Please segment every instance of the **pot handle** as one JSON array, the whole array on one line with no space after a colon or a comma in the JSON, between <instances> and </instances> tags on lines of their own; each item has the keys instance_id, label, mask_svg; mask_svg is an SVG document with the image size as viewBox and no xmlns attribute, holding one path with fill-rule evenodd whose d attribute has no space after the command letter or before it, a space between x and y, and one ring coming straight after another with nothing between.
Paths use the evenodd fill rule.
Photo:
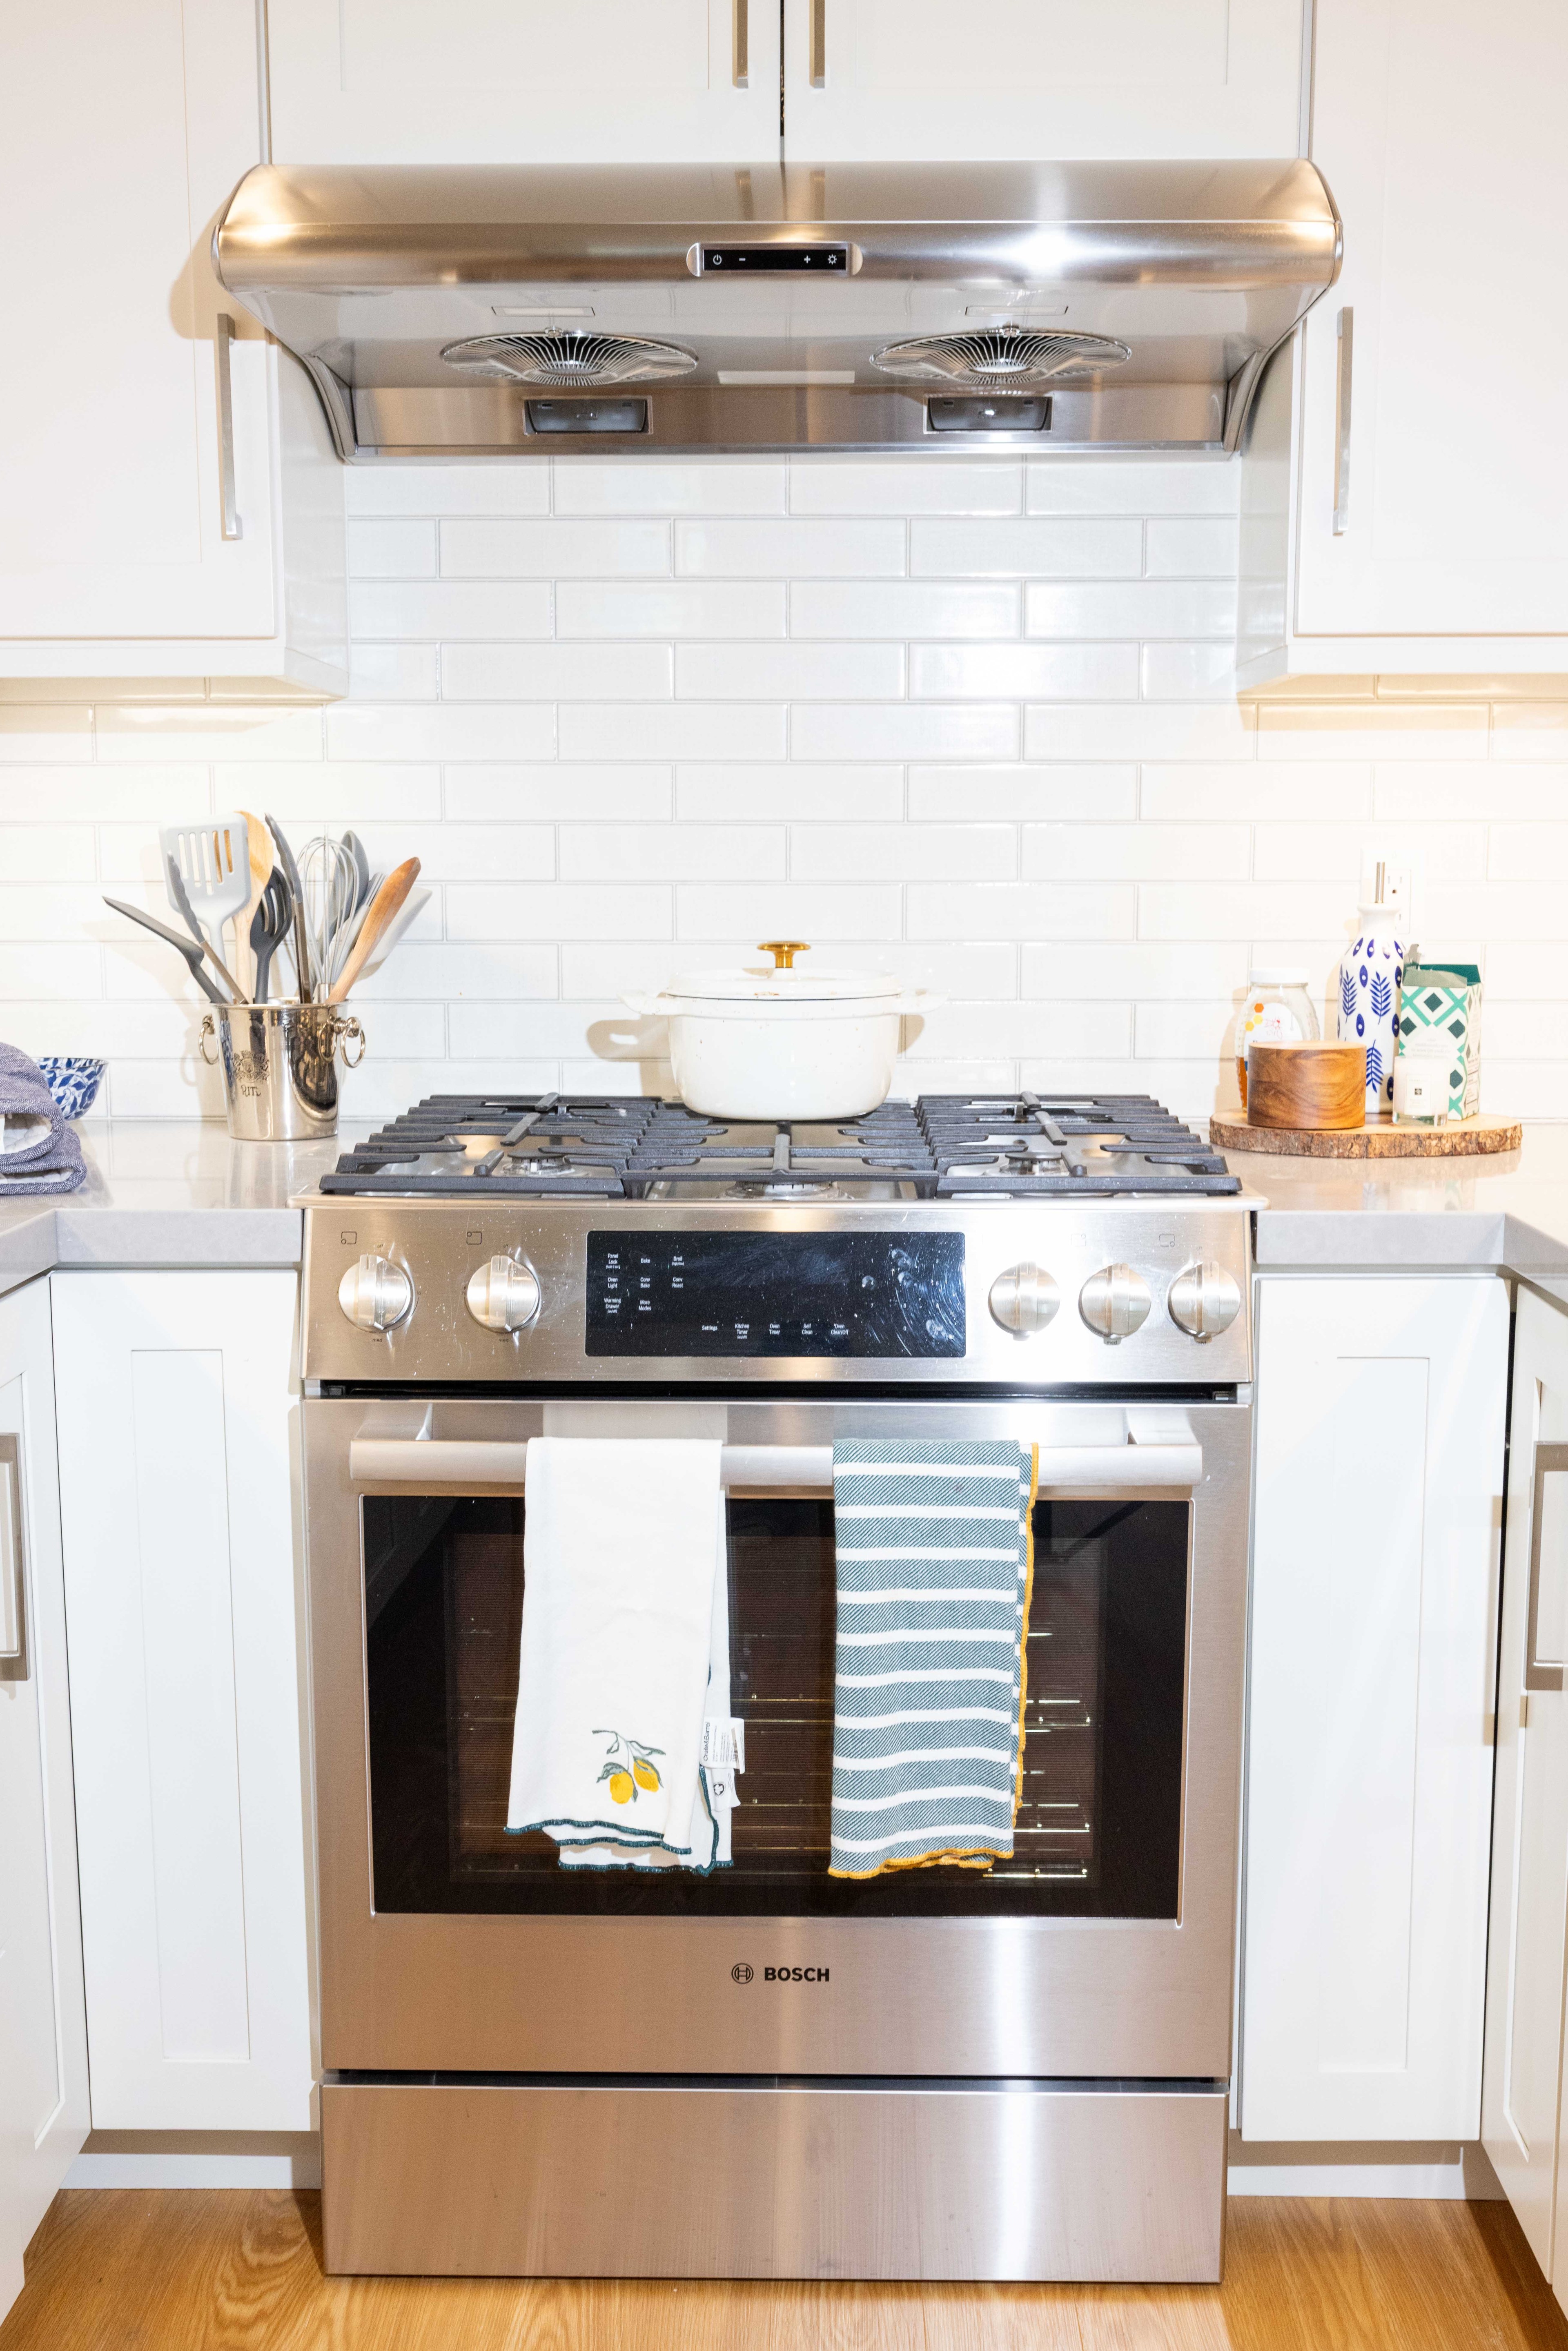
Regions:
<instances>
[{"instance_id":1,"label":"pot handle","mask_svg":"<svg viewBox=\"0 0 1568 2351\"><path fill-rule=\"evenodd\" d=\"M891 1008L901 1015L922 1014L928 1010L944 1007L948 999L939 992L918 989L905 992L894 1000Z\"/></svg>"},{"instance_id":2,"label":"pot handle","mask_svg":"<svg viewBox=\"0 0 1568 2351\"><path fill-rule=\"evenodd\" d=\"M674 999L660 992L651 994L634 991L622 993L620 998L621 1002L638 1016L647 1018L663 1017L674 1008Z\"/></svg>"}]
</instances>

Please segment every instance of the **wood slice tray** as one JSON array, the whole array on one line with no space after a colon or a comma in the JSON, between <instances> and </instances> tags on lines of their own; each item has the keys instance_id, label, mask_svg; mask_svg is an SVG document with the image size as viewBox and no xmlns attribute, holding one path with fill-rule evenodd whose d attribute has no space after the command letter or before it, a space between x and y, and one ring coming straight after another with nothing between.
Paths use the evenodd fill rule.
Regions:
<instances>
[{"instance_id":1,"label":"wood slice tray","mask_svg":"<svg viewBox=\"0 0 1568 2351\"><path fill-rule=\"evenodd\" d=\"M1356 1129L1318 1130L1251 1126L1243 1118L1215 1116L1210 1120L1210 1141L1215 1150L1342 1159L1377 1159L1479 1155L1510 1152L1521 1147L1521 1123L1486 1115L1431 1128L1376 1120Z\"/></svg>"}]
</instances>

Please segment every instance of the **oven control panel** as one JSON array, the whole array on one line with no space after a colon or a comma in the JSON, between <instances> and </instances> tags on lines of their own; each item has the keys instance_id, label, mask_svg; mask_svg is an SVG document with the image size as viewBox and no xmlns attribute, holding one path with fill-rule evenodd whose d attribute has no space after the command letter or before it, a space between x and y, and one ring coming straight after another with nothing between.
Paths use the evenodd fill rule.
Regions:
<instances>
[{"instance_id":1,"label":"oven control panel","mask_svg":"<svg viewBox=\"0 0 1568 2351\"><path fill-rule=\"evenodd\" d=\"M957 1359L966 1353L965 1237L959 1232L727 1231L623 1230L590 1230L587 1238L586 1352L590 1356Z\"/></svg>"}]
</instances>

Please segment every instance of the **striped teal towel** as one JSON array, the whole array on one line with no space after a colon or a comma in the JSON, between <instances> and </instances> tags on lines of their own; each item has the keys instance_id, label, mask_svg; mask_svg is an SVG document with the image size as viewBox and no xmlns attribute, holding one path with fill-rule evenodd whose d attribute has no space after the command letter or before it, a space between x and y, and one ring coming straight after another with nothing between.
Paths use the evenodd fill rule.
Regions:
<instances>
[{"instance_id":1,"label":"striped teal towel","mask_svg":"<svg viewBox=\"0 0 1568 2351\"><path fill-rule=\"evenodd\" d=\"M831 1876L864 1878L889 1870L947 1863L983 1868L1011 1853L1019 1785L1026 1627L1032 1566L1031 1515L1037 1468L1032 1448L1009 1442L841 1441L833 1448L838 1599Z\"/></svg>"}]
</instances>

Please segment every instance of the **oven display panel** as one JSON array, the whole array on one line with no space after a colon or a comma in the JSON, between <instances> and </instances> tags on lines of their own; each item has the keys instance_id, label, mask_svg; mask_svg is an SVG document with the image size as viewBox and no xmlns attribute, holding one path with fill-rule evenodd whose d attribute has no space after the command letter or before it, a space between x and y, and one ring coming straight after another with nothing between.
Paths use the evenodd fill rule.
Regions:
<instances>
[{"instance_id":1,"label":"oven display panel","mask_svg":"<svg viewBox=\"0 0 1568 2351\"><path fill-rule=\"evenodd\" d=\"M589 1233L587 1247L587 1354L655 1357L729 1357L961 1358L965 1353L964 1236L956 1233L877 1234L718 1232Z\"/></svg>"}]
</instances>

